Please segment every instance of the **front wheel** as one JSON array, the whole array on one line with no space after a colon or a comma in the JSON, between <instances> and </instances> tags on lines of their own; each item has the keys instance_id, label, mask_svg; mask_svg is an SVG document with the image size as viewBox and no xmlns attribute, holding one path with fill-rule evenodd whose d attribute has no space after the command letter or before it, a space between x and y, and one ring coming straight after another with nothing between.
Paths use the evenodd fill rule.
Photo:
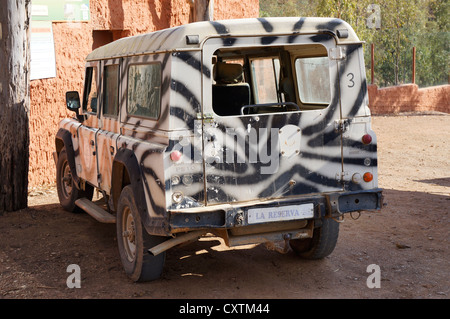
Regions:
<instances>
[{"instance_id":1,"label":"front wheel","mask_svg":"<svg viewBox=\"0 0 450 319\"><path fill-rule=\"evenodd\" d=\"M301 257L307 259L320 259L324 258L332 253L337 243L339 232L339 223L334 220L330 218L324 218L322 221L322 226L314 229L312 238L304 239L298 239L290 240L290 246L294 252L295 252Z\"/></svg>"},{"instance_id":2,"label":"front wheel","mask_svg":"<svg viewBox=\"0 0 450 319\"><path fill-rule=\"evenodd\" d=\"M119 200L116 219L117 233L117 239L120 258L126 274L134 281L138 282L151 281L160 278L162 273L165 261L165 252L155 256L150 255L147 250L166 240L166 237L149 235L142 224L133 193L132 187L129 185L122 190Z\"/></svg>"},{"instance_id":3,"label":"front wheel","mask_svg":"<svg viewBox=\"0 0 450 319\"><path fill-rule=\"evenodd\" d=\"M77 210L75 203L76 200L84 197L90 200L92 199L94 189L91 185L85 184L85 190L79 190L74 183L65 148L63 148L58 155L58 159L56 167L56 183L58 196L61 206L66 210L70 212L76 212Z\"/></svg>"}]
</instances>

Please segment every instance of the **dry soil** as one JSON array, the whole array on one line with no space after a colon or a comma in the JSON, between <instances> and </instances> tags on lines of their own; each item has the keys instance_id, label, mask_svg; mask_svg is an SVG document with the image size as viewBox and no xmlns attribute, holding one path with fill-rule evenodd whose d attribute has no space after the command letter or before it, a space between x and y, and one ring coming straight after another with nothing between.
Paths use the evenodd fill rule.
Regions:
<instances>
[{"instance_id":1,"label":"dry soil","mask_svg":"<svg viewBox=\"0 0 450 319\"><path fill-rule=\"evenodd\" d=\"M346 216L340 228L340 235L336 249L329 257L318 261L301 260L290 250L286 255L269 250L263 245L253 245L230 249L217 237L206 237L197 242L170 250L167 254L165 271L161 279L154 282L138 284L131 282L125 275L118 257L114 224L101 224L86 214L73 214L63 211L58 203L55 187L30 191L29 208L0 216L0 298L10 299L63 298L154 298L162 299L231 298L269 298L292 299L317 298L448 299L450 295L449 272L450 153L450 114L407 114L396 116L374 116L372 125L378 136L379 164L379 184L383 189L387 206L377 213L365 212L356 220ZM69 275L66 268L72 264L79 265L81 272L81 288L68 288L66 281ZM380 288L367 287L368 265L379 265L381 277Z\"/></svg>"}]
</instances>

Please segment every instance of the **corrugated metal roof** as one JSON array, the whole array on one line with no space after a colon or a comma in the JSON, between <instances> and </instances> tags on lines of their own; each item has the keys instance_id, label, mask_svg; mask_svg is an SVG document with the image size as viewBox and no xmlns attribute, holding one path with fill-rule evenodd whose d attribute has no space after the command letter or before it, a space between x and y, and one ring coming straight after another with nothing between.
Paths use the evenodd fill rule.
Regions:
<instances>
[{"instance_id":1,"label":"corrugated metal roof","mask_svg":"<svg viewBox=\"0 0 450 319\"><path fill-rule=\"evenodd\" d=\"M347 30L348 34L347 37L338 39L339 43L351 43L360 42L356 34L350 25L342 20L333 18L319 18L315 17L307 18L285 17L278 17L276 18L262 18L242 19L215 21L202 21L140 35L120 39L99 48L90 53L87 57L87 61L134 55L138 55L156 52L191 49L199 48L204 40L210 37L221 36L251 36L284 35L304 33L316 33L319 31L325 31L332 32L336 34L338 30ZM198 35L199 39L199 44L186 44L186 37L189 35Z\"/></svg>"}]
</instances>

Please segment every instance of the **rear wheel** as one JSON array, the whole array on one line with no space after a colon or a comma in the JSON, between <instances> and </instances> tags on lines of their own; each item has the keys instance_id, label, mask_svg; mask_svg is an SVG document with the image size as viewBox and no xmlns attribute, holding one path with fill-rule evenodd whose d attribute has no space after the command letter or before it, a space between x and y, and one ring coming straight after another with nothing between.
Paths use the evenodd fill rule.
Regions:
<instances>
[{"instance_id":1,"label":"rear wheel","mask_svg":"<svg viewBox=\"0 0 450 319\"><path fill-rule=\"evenodd\" d=\"M304 239L298 239L290 240L290 245L294 252L295 252L301 257L307 259L320 259L324 258L332 253L337 243L339 232L339 223L334 220L330 218L324 218L322 221L322 226L314 229L312 238Z\"/></svg>"},{"instance_id":2,"label":"rear wheel","mask_svg":"<svg viewBox=\"0 0 450 319\"><path fill-rule=\"evenodd\" d=\"M119 199L116 222L117 230L117 239L120 258L126 273L133 281L141 282L155 280L161 277L165 261L165 252L155 256L150 255L148 250L166 240L166 237L149 235L143 226L141 220L134 197L132 189L129 184L122 191Z\"/></svg>"},{"instance_id":3,"label":"rear wheel","mask_svg":"<svg viewBox=\"0 0 450 319\"><path fill-rule=\"evenodd\" d=\"M58 197L61 205L65 210L72 212L77 212L78 210L75 204L76 200L84 197L90 200L92 199L94 189L91 185L85 184L85 190L80 190L76 187L74 183L65 148L60 151L58 158L56 169L56 180Z\"/></svg>"}]
</instances>

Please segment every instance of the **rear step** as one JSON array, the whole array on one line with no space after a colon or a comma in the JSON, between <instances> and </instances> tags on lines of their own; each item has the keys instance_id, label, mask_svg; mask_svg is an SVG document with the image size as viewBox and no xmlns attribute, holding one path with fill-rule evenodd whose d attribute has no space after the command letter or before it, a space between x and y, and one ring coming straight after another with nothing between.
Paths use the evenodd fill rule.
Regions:
<instances>
[{"instance_id":1,"label":"rear step","mask_svg":"<svg viewBox=\"0 0 450 319\"><path fill-rule=\"evenodd\" d=\"M86 198L82 198L75 201L75 205L79 207L98 221L104 223L115 223L116 221L116 217L112 215L91 201Z\"/></svg>"}]
</instances>

